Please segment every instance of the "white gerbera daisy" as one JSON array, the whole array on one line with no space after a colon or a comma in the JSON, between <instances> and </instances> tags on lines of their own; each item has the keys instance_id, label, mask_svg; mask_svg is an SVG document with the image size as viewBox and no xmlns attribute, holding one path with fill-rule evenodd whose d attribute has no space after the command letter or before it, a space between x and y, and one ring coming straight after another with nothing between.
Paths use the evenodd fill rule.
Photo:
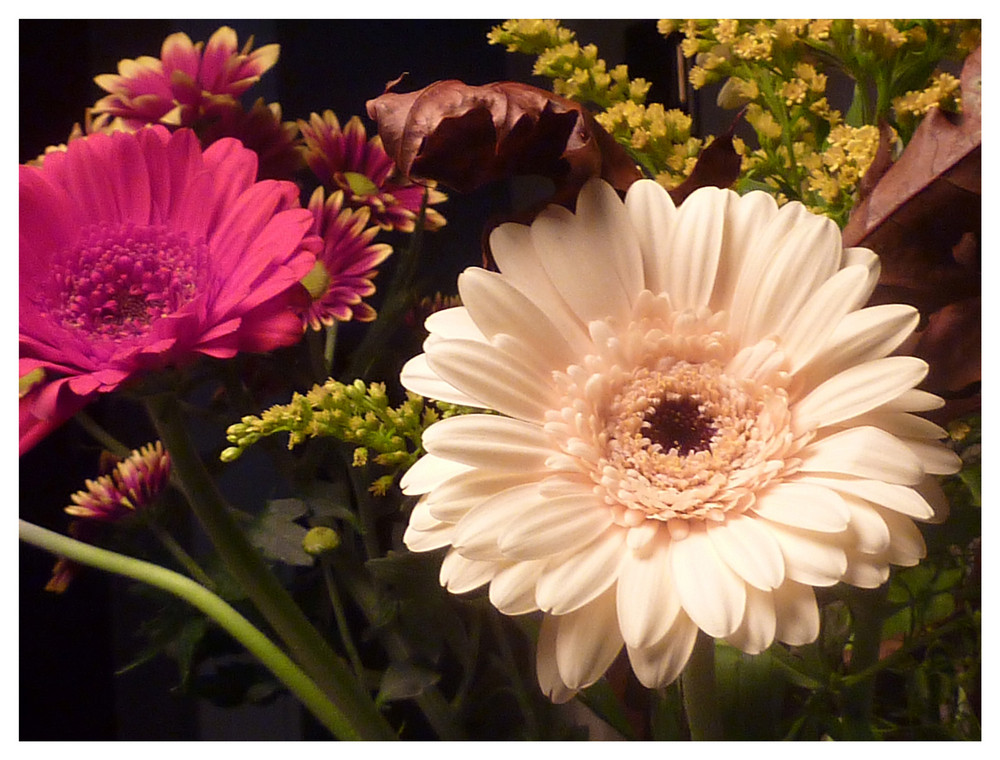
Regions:
<instances>
[{"instance_id":1,"label":"white gerbera daisy","mask_svg":"<svg viewBox=\"0 0 1000 760\"><path fill-rule=\"evenodd\" d=\"M503 614L544 613L536 663L541 689L558 703L599 679L624 646L639 681L658 688L677 678L689 657L699 629L753 654L778 641L797 646L818 636L819 616L813 588L842 582L875 588L887 580L890 564L914 565L926 551L914 520L939 519L946 504L933 476L957 471L958 457L938 441L946 431L913 413L940 406L938 397L916 389L928 369L917 357L889 356L914 329L919 315L908 305L863 307L878 278L878 258L866 248L843 249L837 225L794 202L780 208L768 194L702 188L676 208L664 189L650 180L635 182L623 203L610 186L594 179L581 190L575 213L551 206L529 226L505 223L489 240L500 274L470 267L458 279L463 305L430 316L424 353L407 362L401 377L406 388L426 396L499 412L452 417L430 426L423 439L427 454L404 476L404 492L421 496L403 540L415 552L450 546L439 576L450 592L463 593L488 583L490 600Z\"/></svg>"}]
</instances>

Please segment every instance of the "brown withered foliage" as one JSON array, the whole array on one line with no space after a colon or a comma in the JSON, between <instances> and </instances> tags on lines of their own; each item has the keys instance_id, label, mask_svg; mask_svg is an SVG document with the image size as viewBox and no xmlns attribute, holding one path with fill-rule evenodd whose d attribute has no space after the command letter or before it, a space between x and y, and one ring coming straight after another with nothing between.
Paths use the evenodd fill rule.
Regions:
<instances>
[{"instance_id":1,"label":"brown withered foliage","mask_svg":"<svg viewBox=\"0 0 1000 760\"><path fill-rule=\"evenodd\" d=\"M868 194L856 205L843 232L844 245L869 247L881 256L882 272L872 303L902 302L914 305L922 314L921 326L911 351L929 362L932 370L923 386L952 400L939 416L944 420L979 406L978 386L981 376L981 286L980 238L981 222L981 48L967 58L961 74L962 114L956 117L932 108L901 155L872 183L867 183Z\"/></svg>"},{"instance_id":2,"label":"brown withered foliage","mask_svg":"<svg viewBox=\"0 0 1000 760\"><path fill-rule=\"evenodd\" d=\"M388 92L367 102L367 112L376 122L385 148L402 174L415 179L433 179L459 192L469 192L493 181L519 175L541 175L555 182L555 201L573 198L589 177L601 177L621 191L642 176L631 157L595 121L590 113L578 103L542 89L515 82L501 82L476 86L456 80L443 80L411 93Z\"/></svg>"}]
</instances>

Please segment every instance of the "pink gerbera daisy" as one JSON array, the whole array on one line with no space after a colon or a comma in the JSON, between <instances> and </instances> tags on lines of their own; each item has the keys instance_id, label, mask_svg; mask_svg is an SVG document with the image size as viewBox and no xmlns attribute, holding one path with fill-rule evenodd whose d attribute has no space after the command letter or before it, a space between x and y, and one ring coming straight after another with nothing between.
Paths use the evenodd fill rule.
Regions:
<instances>
[{"instance_id":1,"label":"pink gerbera daisy","mask_svg":"<svg viewBox=\"0 0 1000 760\"><path fill-rule=\"evenodd\" d=\"M355 210L343 208L344 192L337 191L324 201L324 191L321 186L314 191L309 204L314 220L312 232L323 239L323 248L318 257L314 268L303 282L314 299L302 321L317 330L323 325L330 326L336 321L372 321L376 315L375 310L361 299L376 292L372 280L377 273L376 267L392 253L390 245L371 242L379 231L378 227L366 227L371 216L367 207Z\"/></svg>"},{"instance_id":2,"label":"pink gerbera daisy","mask_svg":"<svg viewBox=\"0 0 1000 760\"><path fill-rule=\"evenodd\" d=\"M299 189L291 182L256 181L257 156L234 139L221 139L203 152L193 131L152 127L133 133L98 134L72 141L66 151L48 154L41 166L20 166L20 294L19 298L20 378L35 378L21 392L21 452L93 399L148 371L182 363L200 355L230 357L241 351L266 351L295 343L302 335L298 313L308 295L298 282L312 269L321 240L309 234L313 216L298 203Z\"/></svg>"},{"instance_id":3,"label":"pink gerbera daisy","mask_svg":"<svg viewBox=\"0 0 1000 760\"><path fill-rule=\"evenodd\" d=\"M328 188L342 190L349 206L371 208L372 220L382 228L412 232L426 192L427 198L424 225L426 229L437 229L445 224L445 217L430 207L447 199L445 194L435 189L434 184L417 185L399 176L394 163L385 151L380 136L368 139L364 125L357 116L351 118L342 130L335 113L327 109L321 116L313 112L310 121L299 120L299 127L305 142L305 160L322 184Z\"/></svg>"},{"instance_id":4,"label":"pink gerbera daisy","mask_svg":"<svg viewBox=\"0 0 1000 760\"><path fill-rule=\"evenodd\" d=\"M94 105L93 113L98 116L94 130L118 116L129 130L160 123L170 126L194 126L198 120L219 110L240 108L238 98L278 61L280 46L274 43L254 50L252 37L238 50L235 30L225 26L217 30L207 42L194 44L185 33L173 33L163 41L160 58L145 56L119 61L117 74L106 74L95 77L96 84L109 93Z\"/></svg>"}]
</instances>

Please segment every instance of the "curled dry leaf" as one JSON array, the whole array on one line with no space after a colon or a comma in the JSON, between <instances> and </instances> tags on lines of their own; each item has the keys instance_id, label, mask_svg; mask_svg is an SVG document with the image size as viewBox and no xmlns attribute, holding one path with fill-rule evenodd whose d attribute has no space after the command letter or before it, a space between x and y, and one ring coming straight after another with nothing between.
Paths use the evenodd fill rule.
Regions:
<instances>
[{"instance_id":1,"label":"curled dry leaf","mask_svg":"<svg viewBox=\"0 0 1000 760\"><path fill-rule=\"evenodd\" d=\"M622 191L642 175L628 154L598 125L589 112L577 103L536 87L513 82L499 82L475 87L456 80L443 80L411 93L388 92L367 102L368 115L375 120L385 148L403 174L415 179L433 179L460 192L468 192L493 181L513 176L530 174L548 177L556 184L555 200L572 199L587 179L598 175Z\"/></svg>"},{"instance_id":2,"label":"curled dry leaf","mask_svg":"<svg viewBox=\"0 0 1000 760\"><path fill-rule=\"evenodd\" d=\"M904 302L916 306L924 317L915 351L931 364L932 370L925 387L951 398L973 391L980 377L980 354L979 347L981 270L979 248L981 221L981 48L967 58L961 74L962 114L955 118L935 108L927 114L899 159L887 169L853 211L843 234L845 245L871 247L882 259L882 274L872 302Z\"/></svg>"}]
</instances>

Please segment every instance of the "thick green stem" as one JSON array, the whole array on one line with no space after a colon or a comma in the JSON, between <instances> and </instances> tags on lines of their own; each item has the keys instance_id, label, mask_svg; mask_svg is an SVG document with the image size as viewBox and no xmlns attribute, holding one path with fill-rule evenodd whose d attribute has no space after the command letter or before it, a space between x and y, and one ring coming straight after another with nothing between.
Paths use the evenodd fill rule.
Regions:
<instances>
[{"instance_id":1,"label":"thick green stem","mask_svg":"<svg viewBox=\"0 0 1000 760\"><path fill-rule=\"evenodd\" d=\"M186 601L216 622L270 670L333 735L345 739L357 738L350 722L324 695L314 682L299 669L293 661L245 618L223 600L196 582L180 574L162 567L90 545L20 520L19 525L19 536L22 541L78 563L137 580L159 588Z\"/></svg>"},{"instance_id":2,"label":"thick green stem","mask_svg":"<svg viewBox=\"0 0 1000 760\"><path fill-rule=\"evenodd\" d=\"M344 662L336 655L270 570L234 520L226 503L197 453L184 423L177 397L172 393L161 393L147 398L147 408L164 445L170 453L174 470L191 507L229 572L284 642L297 662L316 682L330 701L349 718L354 735L348 738L382 740L396 738L394 733Z\"/></svg>"},{"instance_id":3,"label":"thick green stem","mask_svg":"<svg viewBox=\"0 0 1000 760\"><path fill-rule=\"evenodd\" d=\"M875 681L873 667L878 662L881 642L881 634L886 615L885 599L887 595L888 583L876 589L851 589L847 601L853 620L853 638L850 663L848 670L850 676L870 671L872 677L856 680L844 690L844 712L847 730L851 739L863 740L875 738L872 726Z\"/></svg>"},{"instance_id":4,"label":"thick green stem","mask_svg":"<svg viewBox=\"0 0 1000 760\"><path fill-rule=\"evenodd\" d=\"M723 739L723 729L718 710L715 680L715 640L700 630L695 646L681 677L681 686L684 704L692 740L699 741L718 741Z\"/></svg>"}]
</instances>

